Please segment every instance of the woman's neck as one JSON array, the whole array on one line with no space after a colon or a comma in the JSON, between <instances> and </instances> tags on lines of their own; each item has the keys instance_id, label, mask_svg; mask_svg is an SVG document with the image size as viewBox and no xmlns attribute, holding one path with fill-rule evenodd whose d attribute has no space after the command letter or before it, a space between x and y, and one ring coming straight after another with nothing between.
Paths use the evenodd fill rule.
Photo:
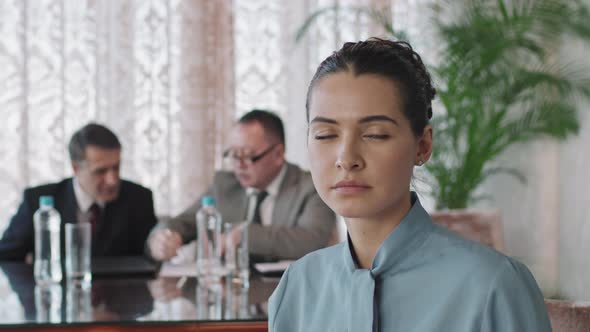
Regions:
<instances>
[{"instance_id":1,"label":"woman's neck","mask_svg":"<svg viewBox=\"0 0 590 332\"><path fill-rule=\"evenodd\" d=\"M346 218L346 222L352 245L359 267L363 269L371 269L373 260L379 248L383 242L400 223L411 207L410 199L404 199L399 204L391 208L380 216L368 218Z\"/></svg>"}]
</instances>

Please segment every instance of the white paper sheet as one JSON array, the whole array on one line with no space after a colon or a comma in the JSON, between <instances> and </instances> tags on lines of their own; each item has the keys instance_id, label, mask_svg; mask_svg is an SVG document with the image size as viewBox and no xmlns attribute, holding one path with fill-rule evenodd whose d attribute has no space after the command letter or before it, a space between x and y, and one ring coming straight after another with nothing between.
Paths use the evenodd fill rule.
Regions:
<instances>
[{"instance_id":1,"label":"white paper sheet","mask_svg":"<svg viewBox=\"0 0 590 332\"><path fill-rule=\"evenodd\" d=\"M269 263L256 263L254 266L257 271L264 274L267 273L271 273L282 272L286 270L289 265L294 261L292 260L281 260L281 261Z\"/></svg>"},{"instance_id":2,"label":"white paper sheet","mask_svg":"<svg viewBox=\"0 0 590 332\"><path fill-rule=\"evenodd\" d=\"M196 276L197 272L196 263L190 263L176 264L169 262L164 262L161 267L159 274L159 276L168 277Z\"/></svg>"}]
</instances>

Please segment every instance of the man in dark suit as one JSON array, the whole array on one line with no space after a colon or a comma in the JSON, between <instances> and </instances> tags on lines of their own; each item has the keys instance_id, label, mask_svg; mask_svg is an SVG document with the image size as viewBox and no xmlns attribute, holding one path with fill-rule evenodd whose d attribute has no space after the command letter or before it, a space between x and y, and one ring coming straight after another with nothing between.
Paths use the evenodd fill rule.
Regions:
<instances>
[{"instance_id":1,"label":"man in dark suit","mask_svg":"<svg viewBox=\"0 0 590 332\"><path fill-rule=\"evenodd\" d=\"M145 242L150 231L157 221L154 212L152 194L150 190L134 183L120 179L119 174L121 145L114 133L104 126L91 123L78 130L72 137L68 146L74 177L65 179L60 182L26 189L17 212L12 218L9 225L0 241L0 260L24 260L26 256L34 251L34 236L33 215L39 206L39 196L49 195L54 197L54 206L61 215L62 223L62 234L61 238L62 252L64 247L64 223L87 222L92 223L92 256L118 256L141 255L145 253Z\"/></svg>"},{"instance_id":2,"label":"man in dark suit","mask_svg":"<svg viewBox=\"0 0 590 332\"><path fill-rule=\"evenodd\" d=\"M250 254L255 259L297 259L312 251L326 246L329 242L336 220L335 214L321 200L314 187L310 174L285 160L285 148L284 129L281 119L273 113L260 110L253 110L240 118L230 133L230 147L224 155L232 165L232 171L221 171L216 173L212 185L205 194L216 197L216 205L222 216L224 222L233 223L250 220L248 231L248 246ZM167 260L175 256L181 245L195 239L196 235L195 215L201 205L199 200L177 217L159 224L152 233L148 241L151 254L156 260ZM240 240L234 237L234 243Z\"/></svg>"}]
</instances>

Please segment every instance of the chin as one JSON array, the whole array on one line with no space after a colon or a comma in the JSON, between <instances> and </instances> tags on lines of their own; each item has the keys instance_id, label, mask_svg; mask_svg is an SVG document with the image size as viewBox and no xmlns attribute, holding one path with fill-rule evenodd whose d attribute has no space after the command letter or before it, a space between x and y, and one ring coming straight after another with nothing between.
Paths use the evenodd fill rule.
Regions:
<instances>
[{"instance_id":1,"label":"chin","mask_svg":"<svg viewBox=\"0 0 590 332\"><path fill-rule=\"evenodd\" d=\"M102 199L103 202L108 203L113 201L117 199L119 194L118 192L110 195L105 195Z\"/></svg>"},{"instance_id":2,"label":"chin","mask_svg":"<svg viewBox=\"0 0 590 332\"><path fill-rule=\"evenodd\" d=\"M245 181L239 180L240 185L244 188L253 187L253 184L251 182L247 181Z\"/></svg>"},{"instance_id":3,"label":"chin","mask_svg":"<svg viewBox=\"0 0 590 332\"><path fill-rule=\"evenodd\" d=\"M251 178L247 176L242 176L236 175L236 177L238 181L242 187L251 187L253 184Z\"/></svg>"},{"instance_id":4,"label":"chin","mask_svg":"<svg viewBox=\"0 0 590 332\"><path fill-rule=\"evenodd\" d=\"M347 211L336 211L336 213L344 218L351 219L367 218L369 214L365 212L361 211L350 211L350 209Z\"/></svg>"},{"instance_id":5,"label":"chin","mask_svg":"<svg viewBox=\"0 0 590 332\"><path fill-rule=\"evenodd\" d=\"M339 202L329 202L327 205L334 211L339 215L345 218L361 218L369 216L374 212L371 207L361 203Z\"/></svg>"}]
</instances>

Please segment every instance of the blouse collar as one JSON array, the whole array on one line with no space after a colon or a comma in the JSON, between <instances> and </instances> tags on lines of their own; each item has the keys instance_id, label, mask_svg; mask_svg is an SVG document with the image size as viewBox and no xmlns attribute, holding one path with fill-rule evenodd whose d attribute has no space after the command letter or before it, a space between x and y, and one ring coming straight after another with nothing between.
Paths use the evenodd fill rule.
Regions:
<instances>
[{"instance_id":1,"label":"blouse collar","mask_svg":"<svg viewBox=\"0 0 590 332\"><path fill-rule=\"evenodd\" d=\"M403 259L407 257L420 245L425 241L433 226L429 215L422 206L415 192L411 192L411 196L412 206L408 213L402 220L398 226L388 235L379 248L372 262L371 275L375 277L386 272L393 272L399 266ZM353 251L350 237L348 234L344 252L345 265L353 272L358 268L353 258Z\"/></svg>"}]
</instances>

